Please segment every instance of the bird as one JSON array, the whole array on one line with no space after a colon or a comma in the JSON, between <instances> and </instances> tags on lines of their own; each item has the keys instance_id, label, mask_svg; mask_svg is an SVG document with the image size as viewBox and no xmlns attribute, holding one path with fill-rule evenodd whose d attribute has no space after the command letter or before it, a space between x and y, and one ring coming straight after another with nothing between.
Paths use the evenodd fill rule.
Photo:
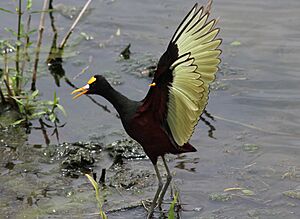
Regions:
<instances>
[{"instance_id":1,"label":"bird","mask_svg":"<svg viewBox=\"0 0 300 219\"><path fill-rule=\"evenodd\" d=\"M169 43L166 50L158 61L157 68L147 94L142 100L138 101L130 99L112 87L104 76L96 74L89 79L86 85L73 91L72 94L76 94L73 98L75 99L85 94L87 95L94 94L102 96L111 103L118 113L124 128L128 135L139 143L143 148L153 165L158 181L158 187L155 194L148 212L147 218L151 218L156 207L160 208L165 194L169 186L172 179L172 175L165 159L165 154L178 154L198 151L189 142L201 115L208 103L209 89L210 84L215 80L216 74L219 68L221 50L219 47L223 41L218 36L220 29L216 27L217 19L209 19L210 12L212 1L210 0L206 6L199 6L197 2L182 21L176 30ZM161 157L167 176L164 184L160 172L158 168L157 163L159 157Z\"/></svg>"}]
</instances>

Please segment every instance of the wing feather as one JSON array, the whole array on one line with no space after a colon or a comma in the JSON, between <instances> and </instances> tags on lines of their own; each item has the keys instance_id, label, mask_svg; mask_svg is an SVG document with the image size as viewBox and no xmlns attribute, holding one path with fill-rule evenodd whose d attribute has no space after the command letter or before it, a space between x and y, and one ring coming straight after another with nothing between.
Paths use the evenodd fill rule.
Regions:
<instances>
[{"instance_id":1,"label":"wing feather","mask_svg":"<svg viewBox=\"0 0 300 219\"><path fill-rule=\"evenodd\" d=\"M209 89L209 85L215 78L215 73L217 72L220 61L219 55L222 53L218 48L221 43L221 39L215 39L219 32L219 28L215 28L216 20L212 20L208 22L209 12L205 12L202 7L198 10L194 7L192 11L186 18L176 32L171 42L177 46L179 58L173 62L170 67L172 71L173 78L172 82L168 84L169 92L167 118L167 123L172 135L174 141L180 146L188 142L198 122L199 118L207 104Z\"/></svg>"},{"instance_id":2,"label":"wing feather","mask_svg":"<svg viewBox=\"0 0 300 219\"><path fill-rule=\"evenodd\" d=\"M211 4L211 0L206 7L200 7L196 4L183 20L175 32L169 44L167 49L160 59L157 68L153 81L156 85L151 87L139 110L140 113L150 110L153 114L153 119L158 120L173 142L178 146L182 146L188 142L201 115L207 104L209 91L209 84L214 80L220 61L219 57L222 52L218 48L221 43L221 39L216 39L220 29L215 28L217 21L214 19L209 21L209 11Z\"/></svg>"}]
</instances>

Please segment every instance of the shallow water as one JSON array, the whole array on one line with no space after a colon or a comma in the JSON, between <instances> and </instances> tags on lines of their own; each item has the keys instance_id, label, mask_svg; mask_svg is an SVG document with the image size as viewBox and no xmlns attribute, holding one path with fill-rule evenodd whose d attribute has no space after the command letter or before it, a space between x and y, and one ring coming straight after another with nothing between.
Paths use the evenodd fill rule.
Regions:
<instances>
[{"instance_id":1,"label":"shallow water","mask_svg":"<svg viewBox=\"0 0 300 219\"><path fill-rule=\"evenodd\" d=\"M284 191L299 190L300 175L300 151L299 138L300 106L299 65L300 45L299 38L300 2L296 0L280 1L268 0L264 1L252 0L243 1L233 0L222 1L214 0L212 16L219 17L220 36L223 40L221 69L218 78L218 89L212 90L207 110L216 117L214 139L207 137L208 128L200 122L190 142L197 147L198 152L177 157L170 156L170 166L174 174L174 183L179 190L182 207L181 218L300 218L299 199L283 196ZM83 85L95 73L104 73L114 80L123 83L115 87L132 99L142 99L147 92L150 79L138 76L140 65L150 65L152 60L158 60L178 24L193 5L195 1L151 1L143 2L135 1L94 1L91 6L92 10L86 14L75 30L70 39L63 65L66 77L78 86ZM42 218L97 218L91 214L97 211L92 192L85 178L73 179L62 177L56 161L49 163L42 153L45 146L43 136L40 130L33 130L28 137L27 144L20 147L20 154L2 160L0 189L2 214L12 218L38 214ZM94 98L114 112L106 113L84 96L73 102L70 93L73 89L61 79L61 87L56 87L53 78L46 70L46 64L40 61L41 73L37 86L45 98L52 98L55 89L69 116L63 119L67 124L59 130L60 142L67 142L95 140L108 143L126 136L112 106L100 97ZM104 208L113 209L151 197L156 186L155 176L151 176L142 191L109 191L106 197L108 201ZM140 207L130 210L108 214L109 218L143 218L145 211ZM241 188L251 190L254 195L247 195L238 189L227 192L233 198L228 201L214 201L209 198L211 194L222 194L225 188ZM56 24L59 30L60 40L73 21L56 12ZM148 160L127 161L125 165L131 171L149 170L150 164ZM100 173L102 168L108 168L112 162L106 155L99 155L93 171ZM15 16L0 11L1 28L15 26ZM131 42L131 61L120 61L119 54ZM50 45L53 35L50 28L45 30L44 45ZM40 190L54 180L56 185L51 187L46 197L42 196ZM16 201L16 197L34 197L38 204L29 205L27 200ZM17 161L14 168L8 171L4 166L10 160ZM14 3L1 2L0 7L14 9ZM94 38L91 40L82 40L81 31ZM37 25L40 17L35 15L32 26ZM42 8L42 2L34 3L34 8L38 9ZM9 150L1 150L1 156L5 157ZM77 77L88 64L89 70ZM5 38L9 34L1 31L0 36ZM85 1L75 1L78 6L83 5ZM56 138L51 136L51 143L56 144ZM37 149L32 146L42 144L42 149ZM64 0L64 4L68 5L75 2ZM47 57L47 49L41 56ZM112 170L108 177L114 175Z\"/></svg>"}]
</instances>

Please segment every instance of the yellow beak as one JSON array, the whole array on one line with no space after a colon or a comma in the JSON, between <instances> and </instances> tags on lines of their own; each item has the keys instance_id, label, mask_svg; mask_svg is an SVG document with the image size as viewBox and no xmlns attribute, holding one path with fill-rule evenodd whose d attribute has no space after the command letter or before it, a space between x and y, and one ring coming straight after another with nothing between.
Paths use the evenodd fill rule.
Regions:
<instances>
[{"instance_id":1,"label":"yellow beak","mask_svg":"<svg viewBox=\"0 0 300 219\"><path fill-rule=\"evenodd\" d=\"M156 83L154 82L148 85L151 87L157 86L156 85Z\"/></svg>"},{"instance_id":2,"label":"yellow beak","mask_svg":"<svg viewBox=\"0 0 300 219\"><path fill-rule=\"evenodd\" d=\"M88 92L89 86L89 84L86 85L78 89L74 90L71 94L75 94L78 93L77 95L76 95L72 98L75 99L79 97ZM79 93L77 92L81 92Z\"/></svg>"}]
</instances>

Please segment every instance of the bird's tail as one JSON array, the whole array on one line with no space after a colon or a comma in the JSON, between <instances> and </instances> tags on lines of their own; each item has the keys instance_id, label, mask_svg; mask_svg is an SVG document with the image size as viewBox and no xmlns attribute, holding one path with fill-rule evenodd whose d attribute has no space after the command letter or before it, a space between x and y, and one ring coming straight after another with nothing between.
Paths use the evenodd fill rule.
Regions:
<instances>
[{"instance_id":1,"label":"bird's tail","mask_svg":"<svg viewBox=\"0 0 300 219\"><path fill-rule=\"evenodd\" d=\"M182 153L191 152L196 152L197 150L197 149L193 147L190 143L185 143L184 145L180 147L182 149Z\"/></svg>"}]
</instances>

